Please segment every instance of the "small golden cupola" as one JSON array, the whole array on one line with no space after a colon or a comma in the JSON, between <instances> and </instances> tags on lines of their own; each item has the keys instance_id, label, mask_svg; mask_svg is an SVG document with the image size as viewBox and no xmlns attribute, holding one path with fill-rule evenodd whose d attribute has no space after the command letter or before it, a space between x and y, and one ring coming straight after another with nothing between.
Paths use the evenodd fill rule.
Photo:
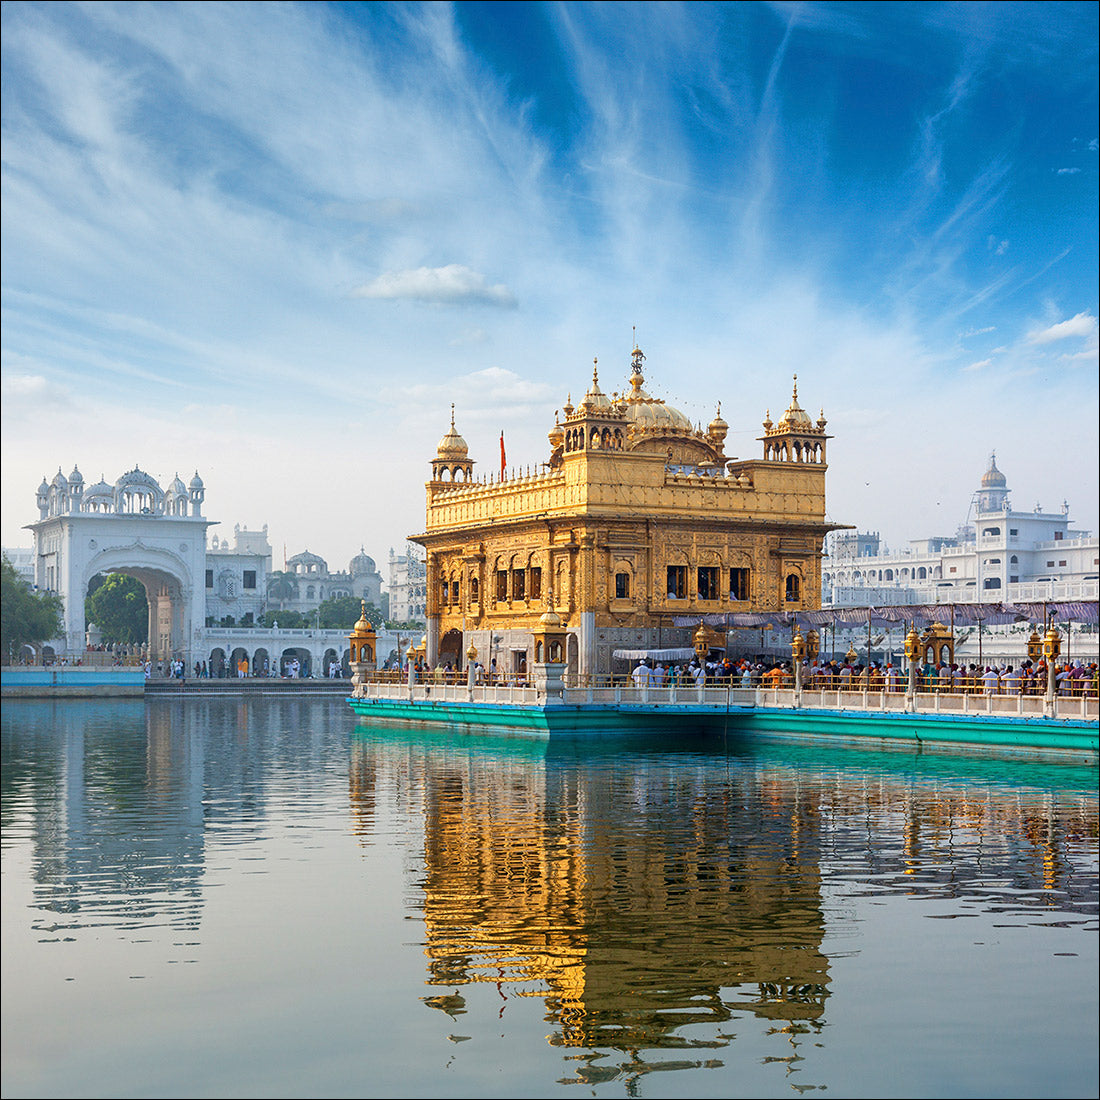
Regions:
<instances>
[{"instance_id":1,"label":"small golden cupola","mask_svg":"<svg viewBox=\"0 0 1100 1100\"><path fill-rule=\"evenodd\" d=\"M721 416L721 407L720 402L717 407L715 418L709 423L707 431L707 439L715 448L719 454L723 454L725 438L728 432L728 425Z\"/></svg>"},{"instance_id":2,"label":"small golden cupola","mask_svg":"<svg viewBox=\"0 0 1100 1100\"><path fill-rule=\"evenodd\" d=\"M794 375L793 393L790 404L777 423L773 424L768 413L763 423L764 435L760 438L764 445L764 460L771 461L822 464L826 461L825 452L827 439L832 437L825 434L825 421L823 410L816 425L798 402L797 375Z\"/></svg>"},{"instance_id":3,"label":"small golden cupola","mask_svg":"<svg viewBox=\"0 0 1100 1100\"><path fill-rule=\"evenodd\" d=\"M609 397L600 390L598 375L598 359L594 357L592 382L582 401L578 411L583 410L597 414L611 408L612 403Z\"/></svg>"},{"instance_id":4,"label":"small golden cupola","mask_svg":"<svg viewBox=\"0 0 1100 1100\"><path fill-rule=\"evenodd\" d=\"M376 660L376 636L375 631L366 614L366 603L364 599L361 603L361 616L354 626L349 638L349 659L351 664L373 664Z\"/></svg>"},{"instance_id":5,"label":"small golden cupola","mask_svg":"<svg viewBox=\"0 0 1100 1100\"><path fill-rule=\"evenodd\" d=\"M548 435L548 439L551 449L551 457L547 464L550 468L555 469L561 466L564 446L565 434L558 417L559 412L555 411L555 422Z\"/></svg>"},{"instance_id":6,"label":"small golden cupola","mask_svg":"<svg viewBox=\"0 0 1100 1100\"><path fill-rule=\"evenodd\" d=\"M432 480L436 482L459 482L472 480L474 462L468 456L468 444L455 428L454 403L451 407L451 421L449 430L439 441L435 458L432 462Z\"/></svg>"},{"instance_id":7,"label":"small golden cupola","mask_svg":"<svg viewBox=\"0 0 1100 1100\"><path fill-rule=\"evenodd\" d=\"M592 382L582 401L575 409L567 402L565 408L566 422L563 428L564 453L569 454L594 451L622 451L625 443L625 433L622 408L600 389L598 375L598 360L594 358Z\"/></svg>"}]
</instances>

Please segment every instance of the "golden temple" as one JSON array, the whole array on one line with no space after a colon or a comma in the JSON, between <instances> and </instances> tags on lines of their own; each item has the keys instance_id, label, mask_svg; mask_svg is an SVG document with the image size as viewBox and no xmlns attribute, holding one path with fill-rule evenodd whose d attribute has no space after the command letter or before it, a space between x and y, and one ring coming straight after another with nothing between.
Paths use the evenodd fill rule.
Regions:
<instances>
[{"instance_id":1,"label":"golden temple","mask_svg":"<svg viewBox=\"0 0 1100 1100\"><path fill-rule=\"evenodd\" d=\"M705 429L644 389L644 353L634 347L626 392L607 395L601 390L595 363L591 383L579 405L567 401L549 433L550 455L533 473L475 478L468 447L453 422L439 443L426 487L426 528L413 538L427 553L427 661L461 668L472 646L483 664L508 673L525 671L533 659L532 634L544 616L558 619L566 634L565 680L612 673L615 650L665 649L691 646L691 628L676 621L716 613L820 608L822 539L835 525L825 520L826 422L823 413L815 423L799 404L796 379L789 407L776 423L764 416L761 459L736 459L724 454L728 427L719 410Z\"/></svg>"}]
</instances>

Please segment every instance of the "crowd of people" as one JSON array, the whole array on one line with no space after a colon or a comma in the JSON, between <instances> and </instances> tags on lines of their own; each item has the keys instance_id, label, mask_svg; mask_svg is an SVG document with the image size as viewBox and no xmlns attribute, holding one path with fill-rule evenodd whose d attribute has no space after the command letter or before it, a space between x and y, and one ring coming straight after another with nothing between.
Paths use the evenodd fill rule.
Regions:
<instances>
[{"instance_id":1,"label":"crowd of people","mask_svg":"<svg viewBox=\"0 0 1100 1100\"><path fill-rule=\"evenodd\" d=\"M685 664L664 664L640 660L630 674L634 685L660 687L670 684L727 686L747 688L793 688L795 679L792 662L724 658L701 663L697 658ZM918 668L916 690L920 692L1002 695L1044 695L1048 687L1047 663L1028 660L1017 666L1003 662L986 665L930 662ZM801 678L803 690L902 692L908 690L908 672L898 662L860 664L847 659L803 661ZM1055 666L1056 692L1062 696L1098 696L1098 664L1067 660Z\"/></svg>"}]
</instances>

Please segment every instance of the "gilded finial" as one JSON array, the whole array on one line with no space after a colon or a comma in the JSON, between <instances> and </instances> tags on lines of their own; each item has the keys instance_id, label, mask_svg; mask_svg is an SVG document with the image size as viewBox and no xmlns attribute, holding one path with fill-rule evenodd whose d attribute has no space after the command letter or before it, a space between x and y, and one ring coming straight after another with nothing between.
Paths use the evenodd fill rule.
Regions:
<instances>
[{"instance_id":1,"label":"gilded finial","mask_svg":"<svg viewBox=\"0 0 1100 1100\"><path fill-rule=\"evenodd\" d=\"M451 428L454 429L455 427L455 404L451 402Z\"/></svg>"},{"instance_id":2,"label":"gilded finial","mask_svg":"<svg viewBox=\"0 0 1100 1100\"><path fill-rule=\"evenodd\" d=\"M594 356L593 362L594 366L593 373L593 385L598 387L598 358Z\"/></svg>"},{"instance_id":3,"label":"gilded finial","mask_svg":"<svg viewBox=\"0 0 1100 1100\"><path fill-rule=\"evenodd\" d=\"M793 399L797 402L797 374L793 374Z\"/></svg>"}]
</instances>

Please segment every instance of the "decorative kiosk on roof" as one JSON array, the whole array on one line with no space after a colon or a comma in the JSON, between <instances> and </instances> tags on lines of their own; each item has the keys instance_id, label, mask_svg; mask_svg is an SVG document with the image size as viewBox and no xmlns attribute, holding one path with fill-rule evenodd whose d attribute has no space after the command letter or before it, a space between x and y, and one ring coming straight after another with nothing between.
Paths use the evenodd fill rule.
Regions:
<instances>
[{"instance_id":1,"label":"decorative kiosk on roof","mask_svg":"<svg viewBox=\"0 0 1100 1100\"><path fill-rule=\"evenodd\" d=\"M797 388L780 423L764 420L764 457L742 460L725 454L729 426L718 411L704 430L676 408L645 391L644 352L634 346L624 393L603 392L596 361L587 391L575 407L568 398L548 434L549 457L527 473L473 478L473 462L454 421L438 445L426 491L426 527L412 539L427 549L427 662L459 668L470 645L503 673L525 674L529 667L546 662L549 636L562 639L565 680L613 672L614 650L690 646L691 628L676 625L686 617L733 611L768 611L819 607L822 539L835 525L825 522L825 419L813 422L798 404Z\"/></svg>"}]
</instances>

